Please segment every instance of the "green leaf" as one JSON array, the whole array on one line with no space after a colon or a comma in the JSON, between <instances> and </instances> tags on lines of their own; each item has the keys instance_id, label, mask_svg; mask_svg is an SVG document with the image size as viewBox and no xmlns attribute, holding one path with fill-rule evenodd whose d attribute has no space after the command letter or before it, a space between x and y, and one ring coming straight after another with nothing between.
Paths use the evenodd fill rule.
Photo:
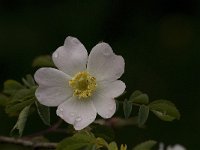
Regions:
<instances>
[{"instance_id":1,"label":"green leaf","mask_svg":"<svg viewBox=\"0 0 200 150\"><path fill-rule=\"evenodd\" d=\"M9 100L9 98L3 94L0 93L0 106L6 106L6 105Z\"/></svg>"},{"instance_id":2,"label":"green leaf","mask_svg":"<svg viewBox=\"0 0 200 150\"><path fill-rule=\"evenodd\" d=\"M180 113L176 107L172 102L165 100L158 100L154 101L151 103L149 105L150 110L160 119L164 121L173 121L175 119L180 119Z\"/></svg>"},{"instance_id":3,"label":"green leaf","mask_svg":"<svg viewBox=\"0 0 200 150\"><path fill-rule=\"evenodd\" d=\"M34 59L32 66L35 67L55 67L55 66L52 60L51 56L47 55L42 55L44 56L40 56Z\"/></svg>"},{"instance_id":4,"label":"green leaf","mask_svg":"<svg viewBox=\"0 0 200 150\"><path fill-rule=\"evenodd\" d=\"M78 150L98 150L96 149L100 150L95 146L97 145L91 145L89 146L88 146L83 149L82 148Z\"/></svg>"},{"instance_id":5,"label":"green leaf","mask_svg":"<svg viewBox=\"0 0 200 150\"><path fill-rule=\"evenodd\" d=\"M100 137L106 140L107 141L113 141L115 137L115 134L112 128L108 127L108 126L96 124L92 124L91 128L92 127L91 133L92 132L96 137Z\"/></svg>"},{"instance_id":6,"label":"green leaf","mask_svg":"<svg viewBox=\"0 0 200 150\"><path fill-rule=\"evenodd\" d=\"M91 133L85 132L81 132L77 133L71 137L69 137L61 141L58 145L56 149L57 150L77 150L85 148L89 148L94 147L95 144L96 146L96 140L95 136Z\"/></svg>"},{"instance_id":7,"label":"green leaf","mask_svg":"<svg viewBox=\"0 0 200 150\"><path fill-rule=\"evenodd\" d=\"M13 128L10 133L12 137L15 133L14 133L17 129L17 135L22 136L23 132L27 119L27 118L29 114L29 112L31 105L27 106L20 112L17 122Z\"/></svg>"},{"instance_id":8,"label":"green leaf","mask_svg":"<svg viewBox=\"0 0 200 150\"><path fill-rule=\"evenodd\" d=\"M6 113L10 116L17 116L23 108L33 103L33 100L26 100L28 101L20 102L16 102L16 101L12 103L9 103L9 105L7 105L5 109Z\"/></svg>"},{"instance_id":9,"label":"green leaf","mask_svg":"<svg viewBox=\"0 0 200 150\"><path fill-rule=\"evenodd\" d=\"M33 78L29 73L27 76L26 74L26 78L22 78L22 80L24 84L25 85L29 88L34 87L32 86L36 86L35 82Z\"/></svg>"},{"instance_id":10,"label":"green leaf","mask_svg":"<svg viewBox=\"0 0 200 150\"><path fill-rule=\"evenodd\" d=\"M40 117L44 124L48 125L49 127L50 125L50 108L41 104L36 100L35 103L37 110L38 113Z\"/></svg>"},{"instance_id":11,"label":"green leaf","mask_svg":"<svg viewBox=\"0 0 200 150\"><path fill-rule=\"evenodd\" d=\"M149 102L149 98L147 94L140 92L142 91L136 90L137 91L133 92L129 99L129 101L134 102L132 103L143 104L148 104Z\"/></svg>"},{"instance_id":12,"label":"green leaf","mask_svg":"<svg viewBox=\"0 0 200 150\"><path fill-rule=\"evenodd\" d=\"M97 139L96 137L96 146L94 146L98 149L102 147L108 147L108 143L106 142L107 141L102 138L98 137Z\"/></svg>"},{"instance_id":13,"label":"green leaf","mask_svg":"<svg viewBox=\"0 0 200 150\"><path fill-rule=\"evenodd\" d=\"M137 90L135 91L131 94L130 99L133 99L138 96L144 93L140 92L142 91Z\"/></svg>"},{"instance_id":14,"label":"green leaf","mask_svg":"<svg viewBox=\"0 0 200 150\"><path fill-rule=\"evenodd\" d=\"M153 146L154 146L158 143L157 142L153 140L148 140L150 141L147 141L137 145L137 146L132 149L134 150L151 150Z\"/></svg>"},{"instance_id":15,"label":"green leaf","mask_svg":"<svg viewBox=\"0 0 200 150\"><path fill-rule=\"evenodd\" d=\"M4 82L4 88L3 93L10 95L16 94L15 93L15 92L21 89L25 89L23 88L25 87L18 82L14 80L8 80Z\"/></svg>"},{"instance_id":16,"label":"green leaf","mask_svg":"<svg viewBox=\"0 0 200 150\"><path fill-rule=\"evenodd\" d=\"M148 119L149 111L149 107L144 105L141 105L139 109L138 118L138 123L139 127L143 126L147 120Z\"/></svg>"},{"instance_id":17,"label":"green leaf","mask_svg":"<svg viewBox=\"0 0 200 150\"><path fill-rule=\"evenodd\" d=\"M123 107L125 118L127 119L130 115L132 111L132 103L126 99L125 99L123 103Z\"/></svg>"},{"instance_id":18,"label":"green leaf","mask_svg":"<svg viewBox=\"0 0 200 150\"><path fill-rule=\"evenodd\" d=\"M37 89L34 88L30 88L32 89L23 89L19 90L13 95L12 100L15 101L25 101L29 99L35 98L35 90Z\"/></svg>"},{"instance_id":19,"label":"green leaf","mask_svg":"<svg viewBox=\"0 0 200 150\"><path fill-rule=\"evenodd\" d=\"M118 148L116 142L111 142L108 146L108 150L118 150Z\"/></svg>"},{"instance_id":20,"label":"green leaf","mask_svg":"<svg viewBox=\"0 0 200 150\"><path fill-rule=\"evenodd\" d=\"M118 111L119 107L119 101L115 100L116 104L116 113Z\"/></svg>"},{"instance_id":21,"label":"green leaf","mask_svg":"<svg viewBox=\"0 0 200 150\"><path fill-rule=\"evenodd\" d=\"M11 97L9 102L7 104L5 109L6 113L10 115L10 116L14 116L19 114L23 108L27 106L32 104L34 102L35 98L35 89L22 89L20 90L19 90Z\"/></svg>"}]
</instances>

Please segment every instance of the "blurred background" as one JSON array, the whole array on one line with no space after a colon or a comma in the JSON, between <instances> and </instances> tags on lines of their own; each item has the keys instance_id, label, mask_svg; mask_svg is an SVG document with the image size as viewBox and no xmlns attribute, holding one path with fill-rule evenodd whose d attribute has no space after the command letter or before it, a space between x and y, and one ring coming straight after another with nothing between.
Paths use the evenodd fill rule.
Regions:
<instances>
[{"instance_id":1,"label":"blurred background","mask_svg":"<svg viewBox=\"0 0 200 150\"><path fill-rule=\"evenodd\" d=\"M155 117L151 113L147 123L147 128L143 129L139 129L138 127L130 126L116 131L116 138L119 143L125 143L131 146L148 139L152 139L169 144L181 143L189 149L196 149L200 148L199 140L200 134L200 67L200 1L196 0L139 0L141 1L132 0L131 2L119 0L86 0L82 1L78 0L43 1L31 0L0 0L0 7L0 86L2 90L4 80L15 79L20 81L22 77L29 73L33 74L35 70L32 67L32 62L35 57L44 54L51 54L55 49L63 44L65 38L70 35L78 38L85 46L90 51L92 47L100 41L104 41L110 44L114 50L116 54L124 56L126 64L125 73L121 79L127 84L127 97L135 90L140 90L149 94L151 100L163 98L170 100L176 104L180 111L182 116L180 121L174 121L171 123L164 122ZM0 135L8 135L17 118L8 118L4 113L3 108L0 108ZM26 130L31 132L44 126L38 122L33 126L34 121L31 121L32 124L28 124ZM35 116L35 120L39 119Z\"/></svg>"}]
</instances>

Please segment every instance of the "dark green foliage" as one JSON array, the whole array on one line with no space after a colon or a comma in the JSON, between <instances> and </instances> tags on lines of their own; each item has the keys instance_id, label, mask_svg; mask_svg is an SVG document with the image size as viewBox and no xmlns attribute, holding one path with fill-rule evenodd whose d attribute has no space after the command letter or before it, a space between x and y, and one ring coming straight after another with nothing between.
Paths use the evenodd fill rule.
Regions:
<instances>
[{"instance_id":1,"label":"dark green foliage","mask_svg":"<svg viewBox=\"0 0 200 150\"><path fill-rule=\"evenodd\" d=\"M164 121L173 121L175 119L180 119L180 113L176 107L173 103L167 100L158 100L154 101L151 103L149 105L150 110L159 118Z\"/></svg>"},{"instance_id":2,"label":"dark green foliage","mask_svg":"<svg viewBox=\"0 0 200 150\"><path fill-rule=\"evenodd\" d=\"M35 67L55 67L55 66L52 60L51 56L47 55L43 55L43 56L36 57L33 62L32 66Z\"/></svg>"},{"instance_id":3,"label":"dark green foliage","mask_svg":"<svg viewBox=\"0 0 200 150\"><path fill-rule=\"evenodd\" d=\"M123 107L125 119L126 117L127 119L130 115L132 111L132 102L131 102L126 99L125 99L123 103Z\"/></svg>"},{"instance_id":4,"label":"dark green foliage","mask_svg":"<svg viewBox=\"0 0 200 150\"><path fill-rule=\"evenodd\" d=\"M88 132L80 132L73 135L74 136L65 139L61 141L58 145L56 150L76 150L85 149L89 149L93 148L93 150L95 150L101 147L106 146L107 146L107 142L104 139L100 138L96 138L92 133Z\"/></svg>"},{"instance_id":5,"label":"dark green foliage","mask_svg":"<svg viewBox=\"0 0 200 150\"><path fill-rule=\"evenodd\" d=\"M138 118L138 123L139 127L143 126L147 120L148 119L149 111L149 107L144 105L141 105L139 109Z\"/></svg>"},{"instance_id":6,"label":"dark green foliage","mask_svg":"<svg viewBox=\"0 0 200 150\"><path fill-rule=\"evenodd\" d=\"M31 105L27 106L20 112L20 113L17 121L15 125L11 131L10 134L13 136L17 135L18 136L22 136L23 131L25 127L26 122L28 117Z\"/></svg>"},{"instance_id":7,"label":"dark green foliage","mask_svg":"<svg viewBox=\"0 0 200 150\"><path fill-rule=\"evenodd\" d=\"M50 125L50 108L41 104L36 100L35 103L37 110L38 113L44 124L48 125L49 127Z\"/></svg>"},{"instance_id":8,"label":"dark green foliage","mask_svg":"<svg viewBox=\"0 0 200 150\"><path fill-rule=\"evenodd\" d=\"M149 141L144 142L140 144L139 144L132 149L134 150L152 150L152 149L157 143L157 142L153 140L149 140Z\"/></svg>"},{"instance_id":9,"label":"dark green foliage","mask_svg":"<svg viewBox=\"0 0 200 150\"><path fill-rule=\"evenodd\" d=\"M147 94L140 92L142 91L137 90L133 92L129 99L129 101L134 102L132 103L143 104L148 104L149 102L149 98Z\"/></svg>"}]
</instances>

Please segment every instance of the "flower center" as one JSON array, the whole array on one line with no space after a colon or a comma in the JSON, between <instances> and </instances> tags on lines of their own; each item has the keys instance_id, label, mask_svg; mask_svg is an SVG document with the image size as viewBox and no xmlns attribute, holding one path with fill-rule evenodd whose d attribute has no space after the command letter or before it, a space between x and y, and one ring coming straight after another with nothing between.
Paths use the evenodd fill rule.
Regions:
<instances>
[{"instance_id":1,"label":"flower center","mask_svg":"<svg viewBox=\"0 0 200 150\"><path fill-rule=\"evenodd\" d=\"M76 96L80 99L82 98L86 98L90 97L95 90L97 85L96 83L96 79L92 76L86 71L82 71L84 72L79 72L76 74L75 75L69 82L70 88L71 86L74 92L73 95Z\"/></svg>"}]
</instances>

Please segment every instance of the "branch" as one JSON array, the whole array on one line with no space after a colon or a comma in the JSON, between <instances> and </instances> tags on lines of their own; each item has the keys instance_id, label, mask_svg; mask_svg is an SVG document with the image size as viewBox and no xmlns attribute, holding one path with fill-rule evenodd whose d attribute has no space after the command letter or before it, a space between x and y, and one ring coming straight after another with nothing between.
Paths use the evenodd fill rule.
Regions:
<instances>
[{"instance_id":1,"label":"branch","mask_svg":"<svg viewBox=\"0 0 200 150\"><path fill-rule=\"evenodd\" d=\"M14 138L2 136L0 136L0 143L9 143L16 144L29 147L38 148L42 148L55 149L57 145L57 143L42 142L38 143L32 142L34 141L20 139L18 138Z\"/></svg>"}]
</instances>

